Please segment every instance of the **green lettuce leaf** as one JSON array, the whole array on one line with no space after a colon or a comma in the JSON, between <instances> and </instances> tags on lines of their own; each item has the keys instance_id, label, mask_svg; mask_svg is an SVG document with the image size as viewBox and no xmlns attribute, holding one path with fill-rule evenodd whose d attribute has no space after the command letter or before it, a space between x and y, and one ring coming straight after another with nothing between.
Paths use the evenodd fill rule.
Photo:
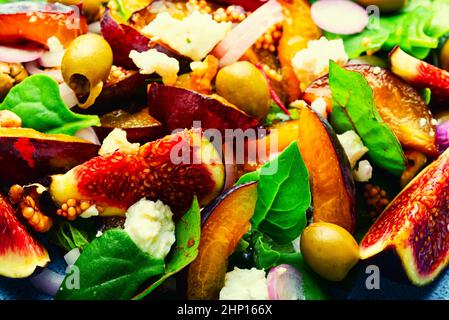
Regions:
<instances>
[{"instance_id":1,"label":"green lettuce leaf","mask_svg":"<svg viewBox=\"0 0 449 320\"><path fill-rule=\"evenodd\" d=\"M81 129L92 126L99 126L100 122L99 117L95 115L87 115L77 114L69 110L61 98L57 82L49 76L37 74L31 76L12 88L4 100L0 105L0 110L10 110L19 116L22 120L23 127L28 128L32 128L43 133L54 134L62 134L73 135Z\"/></svg>"}]
</instances>

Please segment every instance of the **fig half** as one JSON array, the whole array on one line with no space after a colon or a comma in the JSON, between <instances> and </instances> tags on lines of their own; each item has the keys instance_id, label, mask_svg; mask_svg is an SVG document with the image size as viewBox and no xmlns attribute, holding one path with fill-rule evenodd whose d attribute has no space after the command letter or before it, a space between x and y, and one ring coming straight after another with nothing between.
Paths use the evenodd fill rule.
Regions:
<instances>
[{"instance_id":1,"label":"fig half","mask_svg":"<svg viewBox=\"0 0 449 320\"><path fill-rule=\"evenodd\" d=\"M19 221L16 216L13 208L4 196L0 195L0 275L12 278L24 278L30 276L37 267L44 267L50 260L49 256L45 248L31 236L23 225Z\"/></svg>"},{"instance_id":2,"label":"fig half","mask_svg":"<svg viewBox=\"0 0 449 320\"><path fill-rule=\"evenodd\" d=\"M218 153L211 142L205 138L200 130L185 130L146 144L134 151L119 151L96 157L76 167L64 174L52 176L52 181L50 185L50 193L56 203L61 206L70 199L78 201L87 201L103 209L101 214L105 216L123 216L128 208L143 197L153 200L160 200L171 207L177 217L181 216L190 206L196 194L201 205L206 205L221 192L224 182L224 168Z\"/></svg>"},{"instance_id":3,"label":"fig half","mask_svg":"<svg viewBox=\"0 0 449 320\"><path fill-rule=\"evenodd\" d=\"M449 148L438 159L423 170L389 205L369 230L360 244L360 253L361 259L367 259L387 249L394 249L401 260L408 277L413 284L421 286L432 282L449 262L449 216L448 212L449 204L448 190L449 186Z\"/></svg>"}]
</instances>

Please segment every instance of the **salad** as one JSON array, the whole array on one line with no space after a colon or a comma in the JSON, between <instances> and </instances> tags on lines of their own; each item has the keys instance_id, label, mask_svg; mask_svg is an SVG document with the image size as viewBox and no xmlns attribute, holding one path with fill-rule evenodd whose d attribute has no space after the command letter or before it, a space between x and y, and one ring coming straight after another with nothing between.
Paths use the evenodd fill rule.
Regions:
<instances>
[{"instance_id":1,"label":"salad","mask_svg":"<svg viewBox=\"0 0 449 320\"><path fill-rule=\"evenodd\" d=\"M395 269L409 284L420 288L435 282L449 262L449 114L446 109L449 96L449 0L316 0L94 0L20 1L0 0L0 285L28 286L57 300L125 299L262 300L306 300L333 299L333 289L354 286L355 274L361 270L372 277L365 282L377 290L379 270Z\"/></svg>"}]
</instances>

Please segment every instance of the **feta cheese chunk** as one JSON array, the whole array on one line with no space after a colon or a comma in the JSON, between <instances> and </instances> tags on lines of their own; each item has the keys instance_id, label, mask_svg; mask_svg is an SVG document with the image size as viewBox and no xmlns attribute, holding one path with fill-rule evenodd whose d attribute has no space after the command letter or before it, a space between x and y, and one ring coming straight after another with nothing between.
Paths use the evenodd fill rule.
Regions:
<instances>
[{"instance_id":1,"label":"feta cheese chunk","mask_svg":"<svg viewBox=\"0 0 449 320\"><path fill-rule=\"evenodd\" d=\"M265 275L265 271L254 268L250 269L240 269L235 267L233 271L227 273L225 279L225 286L221 289L219 297L220 300L268 300L268 292L267 281Z\"/></svg>"},{"instance_id":2,"label":"feta cheese chunk","mask_svg":"<svg viewBox=\"0 0 449 320\"><path fill-rule=\"evenodd\" d=\"M372 177L372 173L373 169L370 163L366 160L363 160L358 163L358 168L353 170L353 176L356 181L361 182L368 182Z\"/></svg>"},{"instance_id":3,"label":"feta cheese chunk","mask_svg":"<svg viewBox=\"0 0 449 320\"><path fill-rule=\"evenodd\" d=\"M327 106L326 102L323 97L319 97L313 101L311 105L311 108L316 112L322 116L323 118L327 119Z\"/></svg>"},{"instance_id":4,"label":"feta cheese chunk","mask_svg":"<svg viewBox=\"0 0 449 320\"><path fill-rule=\"evenodd\" d=\"M114 152L117 150L119 150L126 153L130 153L137 152L140 146L140 143L130 143L127 139L127 133L123 129L116 128L110 132L108 136L104 139L101 147L99 151L99 155L103 155Z\"/></svg>"},{"instance_id":5,"label":"feta cheese chunk","mask_svg":"<svg viewBox=\"0 0 449 320\"><path fill-rule=\"evenodd\" d=\"M151 74L156 73L162 77L163 82L167 85L171 85L175 84L177 79L177 75L179 71L179 63L176 59L169 57L164 53L160 52L155 49L151 49L144 52L138 52L134 50L130 52L129 56L137 67L139 68L141 74Z\"/></svg>"},{"instance_id":6,"label":"feta cheese chunk","mask_svg":"<svg viewBox=\"0 0 449 320\"><path fill-rule=\"evenodd\" d=\"M351 168L354 168L358 160L359 160L368 152L368 148L365 147L360 137L353 131L351 130L337 136L350 162Z\"/></svg>"},{"instance_id":7,"label":"feta cheese chunk","mask_svg":"<svg viewBox=\"0 0 449 320\"><path fill-rule=\"evenodd\" d=\"M292 65L296 75L301 85L301 90L305 90L314 80L328 73L329 69L329 60L333 60L338 64L342 66L346 64L349 58L345 51L342 39L332 40L328 40L324 37L322 37L318 40L312 40L308 42L308 47L296 53L296 54L292 60Z\"/></svg>"},{"instance_id":8,"label":"feta cheese chunk","mask_svg":"<svg viewBox=\"0 0 449 320\"><path fill-rule=\"evenodd\" d=\"M190 58L195 61L200 61L222 40L231 29L232 23L228 22L216 23L210 14L202 14L195 10L192 14L181 20L172 17L169 13L165 12L159 13L154 20L142 29L142 33L147 36L159 39L164 43L181 54Z\"/></svg>"},{"instance_id":9,"label":"feta cheese chunk","mask_svg":"<svg viewBox=\"0 0 449 320\"><path fill-rule=\"evenodd\" d=\"M126 220L124 225L124 229L140 249L154 257L160 259L164 259L169 252L175 240L175 225L172 218L173 214L169 207L159 200L156 202L143 198L128 209L126 213Z\"/></svg>"}]
</instances>

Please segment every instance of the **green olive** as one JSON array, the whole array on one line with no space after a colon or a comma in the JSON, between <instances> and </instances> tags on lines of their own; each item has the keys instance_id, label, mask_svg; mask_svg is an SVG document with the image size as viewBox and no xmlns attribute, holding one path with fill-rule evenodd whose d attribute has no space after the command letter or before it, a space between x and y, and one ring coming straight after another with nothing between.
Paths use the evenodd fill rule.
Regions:
<instances>
[{"instance_id":1,"label":"green olive","mask_svg":"<svg viewBox=\"0 0 449 320\"><path fill-rule=\"evenodd\" d=\"M356 2L364 6L374 5L379 7L380 11L385 12L392 12L397 11L401 9L407 4L408 0L356 0Z\"/></svg>"},{"instance_id":2,"label":"green olive","mask_svg":"<svg viewBox=\"0 0 449 320\"><path fill-rule=\"evenodd\" d=\"M101 36L94 34L87 34L76 38L71 42L64 55L62 61L61 70L64 80L68 85L73 90L79 95L84 96L89 94L87 100L79 107L86 108L93 104L96 98L101 92L104 83L107 79L111 71L113 56L112 50L108 43Z\"/></svg>"},{"instance_id":3,"label":"green olive","mask_svg":"<svg viewBox=\"0 0 449 320\"><path fill-rule=\"evenodd\" d=\"M246 113L259 120L265 117L268 112L270 101L270 91L265 77L257 67L246 61L239 62L236 62L223 68L218 72L216 80L216 87L217 93Z\"/></svg>"},{"instance_id":4,"label":"green olive","mask_svg":"<svg viewBox=\"0 0 449 320\"><path fill-rule=\"evenodd\" d=\"M85 15L91 20L95 18L98 14L100 10L103 0L81 0L83 1L75 0L51 0L48 2L58 2L68 6L77 5L81 2L82 2L82 10Z\"/></svg>"},{"instance_id":5,"label":"green olive","mask_svg":"<svg viewBox=\"0 0 449 320\"><path fill-rule=\"evenodd\" d=\"M442 68L449 71L449 40L447 41L446 41L441 50L440 55L440 63Z\"/></svg>"},{"instance_id":6,"label":"green olive","mask_svg":"<svg viewBox=\"0 0 449 320\"><path fill-rule=\"evenodd\" d=\"M334 224L323 222L316 222L308 226L303 232L300 239L300 249L305 261L317 274L330 281L342 281L351 269L356 265L359 260L359 247L357 243L350 233L343 228Z\"/></svg>"}]
</instances>

